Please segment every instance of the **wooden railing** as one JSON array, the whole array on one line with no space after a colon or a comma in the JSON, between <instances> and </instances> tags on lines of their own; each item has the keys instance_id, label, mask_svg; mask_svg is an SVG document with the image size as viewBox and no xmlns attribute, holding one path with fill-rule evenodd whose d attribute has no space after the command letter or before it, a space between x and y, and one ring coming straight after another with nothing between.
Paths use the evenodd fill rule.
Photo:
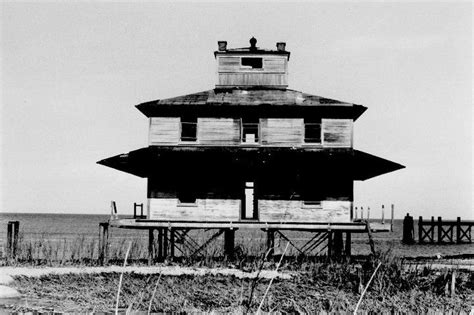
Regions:
<instances>
[{"instance_id":1,"label":"wooden railing","mask_svg":"<svg viewBox=\"0 0 474 315\"><path fill-rule=\"evenodd\" d=\"M432 216L430 221L424 221L421 215L418 222L418 241L420 244L429 243L472 243L472 234L471 232L474 221L462 221L460 217L457 217L457 220L442 220L442 217L438 217L436 222L433 216Z\"/></svg>"}]
</instances>

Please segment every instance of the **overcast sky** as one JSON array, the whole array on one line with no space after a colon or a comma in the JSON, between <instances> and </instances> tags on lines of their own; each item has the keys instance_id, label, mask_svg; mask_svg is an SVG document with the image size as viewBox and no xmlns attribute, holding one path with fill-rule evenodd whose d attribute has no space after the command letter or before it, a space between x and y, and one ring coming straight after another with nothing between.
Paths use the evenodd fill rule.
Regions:
<instances>
[{"instance_id":1,"label":"overcast sky","mask_svg":"<svg viewBox=\"0 0 474 315\"><path fill-rule=\"evenodd\" d=\"M371 206L374 217L379 214L380 205L394 203L399 217L410 211L413 215L474 218L472 207L472 8L470 3L293 3L178 4L148 3L2 3L1 18L1 199L0 212L108 213L110 200L117 200L119 213L131 213L133 202L146 202L146 180L96 164L98 160L147 146L147 118L134 107L137 103L212 89L216 81L216 66L213 54L219 40L228 40L228 47L248 46L249 37L256 36L259 47L273 49L277 41L285 41L291 54L289 66L289 88L366 106L368 110L355 122L354 148L406 165L405 169L355 184L355 206Z\"/></svg>"}]
</instances>

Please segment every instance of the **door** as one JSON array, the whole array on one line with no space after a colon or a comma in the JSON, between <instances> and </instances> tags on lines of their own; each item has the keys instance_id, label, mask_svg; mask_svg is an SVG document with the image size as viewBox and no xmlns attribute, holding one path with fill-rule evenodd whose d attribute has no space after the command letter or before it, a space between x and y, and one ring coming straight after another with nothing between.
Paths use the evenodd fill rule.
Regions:
<instances>
[{"instance_id":1,"label":"door","mask_svg":"<svg viewBox=\"0 0 474 315\"><path fill-rule=\"evenodd\" d=\"M254 182L245 182L245 186L244 197L242 203L242 219L257 219L258 217L257 208L257 204L255 199L254 188Z\"/></svg>"}]
</instances>

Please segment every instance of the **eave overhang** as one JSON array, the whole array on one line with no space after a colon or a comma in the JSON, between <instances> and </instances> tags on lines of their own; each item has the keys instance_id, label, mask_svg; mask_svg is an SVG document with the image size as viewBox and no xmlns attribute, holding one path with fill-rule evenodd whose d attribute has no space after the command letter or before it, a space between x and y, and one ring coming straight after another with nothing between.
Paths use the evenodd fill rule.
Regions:
<instances>
[{"instance_id":1,"label":"eave overhang","mask_svg":"<svg viewBox=\"0 0 474 315\"><path fill-rule=\"evenodd\" d=\"M158 100L142 103L136 106L146 117L176 117L189 114L204 117L241 117L250 116L274 118L292 118L316 116L328 118L345 118L355 120L363 114L367 108L361 105L344 102L288 89L250 87L244 88L215 89L167 99Z\"/></svg>"},{"instance_id":2,"label":"eave overhang","mask_svg":"<svg viewBox=\"0 0 474 315\"><path fill-rule=\"evenodd\" d=\"M96 162L100 164L141 177L148 177L152 174L159 173L160 168L211 168L215 165L227 165L233 168L242 168L242 171L254 172L260 168L279 168L291 165L296 166L302 171L316 174L321 170L327 171L332 169L336 173L345 175L354 180L364 180L404 168L404 166L399 164L361 151L348 149L317 149L311 150L300 148L252 147L243 148L239 147L207 147L151 146L115 156Z\"/></svg>"}]
</instances>

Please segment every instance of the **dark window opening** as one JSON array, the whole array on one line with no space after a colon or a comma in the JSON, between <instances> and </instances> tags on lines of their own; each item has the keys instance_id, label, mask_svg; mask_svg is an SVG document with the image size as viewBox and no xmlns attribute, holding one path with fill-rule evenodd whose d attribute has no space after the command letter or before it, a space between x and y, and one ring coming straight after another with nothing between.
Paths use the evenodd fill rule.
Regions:
<instances>
[{"instance_id":1,"label":"dark window opening","mask_svg":"<svg viewBox=\"0 0 474 315\"><path fill-rule=\"evenodd\" d=\"M261 69L263 66L263 62L262 58L256 58L244 57L242 58L241 59L241 65L244 67L250 67L253 69Z\"/></svg>"},{"instance_id":2,"label":"dark window opening","mask_svg":"<svg viewBox=\"0 0 474 315\"><path fill-rule=\"evenodd\" d=\"M180 204L196 204L197 198L195 193L189 190L186 190L178 192L178 197L177 195Z\"/></svg>"},{"instance_id":3,"label":"dark window opening","mask_svg":"<svg viewBox=\"0 0 474 315\"><path fill-rule=\"evenodd\" d=\"M321 206L321 201L309 200L304 200L303 204L305 205L303 206L311 207L320 208Z\"/></svg>"},{"instance_id":4,"label":"dark window opening","mask_svg":"<svg viewBox=\"0 0 474 315\"><path fill-rule=\"evenodd\" d=\"M304 142L307 143L321 143L321 121L319 120L309 120L305 119L304 123L305 129Z\"/></svg>"},{"instance_id":5,"label":"dark window opening","mask_svg":"<svg viewBox=\"0 0 474 315\"><path fill-rule=\"evenodd\" d=\"M197 118L184 117L182 118L181 119L181 141L184 141L193 142L197 140Z\"/></svg>"},{"instance_id":6,"label":"dark window opening","mask_svg":"<svg viewBox=\"0 0 474 315\"><path fill-rule=\"evenodd\" d=\"M242 119L242 136L241 138L243 143L258 143L259 141L259 123L258 119Z\"/></svg>"}]
</instances>

